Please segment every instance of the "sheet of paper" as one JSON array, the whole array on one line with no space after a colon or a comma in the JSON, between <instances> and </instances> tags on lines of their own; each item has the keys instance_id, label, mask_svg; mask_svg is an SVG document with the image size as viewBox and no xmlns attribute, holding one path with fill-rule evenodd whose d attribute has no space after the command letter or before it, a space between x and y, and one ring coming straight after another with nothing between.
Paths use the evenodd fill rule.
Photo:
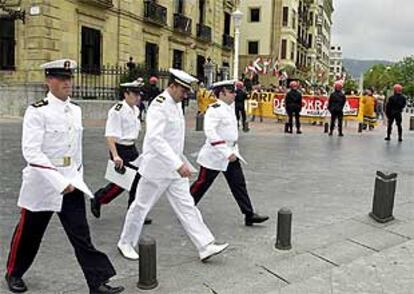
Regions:
<instances>
[{"instance_id":1,"label":"sheet of paper","mask_svg":"<svg viewBox=\"0 0 414 294\"><path fill-rule=\"evenodd\" d=\"M125 166L126 170L124 174L121 174L116 171L115 170L115 165L113 161L112 160L108 160L107 169L106 168L105 179L106 179L111 182L128 191L129 191L135 178L137 172L135 170Z\"/></svg>"},{"instance_id":2,"label":"sheet of paper","mask_svg":"<svg viewBox=\"0 0 414 294\"><path fill-rule=\"evenodd\" d=\"M242 157L239 151L238 145L236 145L234 149L235 154L238 159L243 163L247 165L248 164L246 160Z\"/></svg>"},{"instance_id":3,"label":"sheet of paper","mask_svg":"<svg viewBox=\"0 0 414 294\"><path fill-rule=\"evenodd\" d=\"M191 173L198 173L198 171L191 163L183 154L181 157L181 158L183 161L183 162L187 164L190 169Z\"/></svg>"},{"instance_id":4,"label":"sheet of paper","mask_svg":"<svg viewBox=\"0 0 414 294\"><path fill-rule=\"evenodd\" d=\"M129 164L138 168L139 168L140 164L142 160L142 153L141 155L137 157L134 161L129 162Z\"/></svg>"},{"instance_id":5,"label":"sheet of paper","mask_svg":"<svg viewBox=\"0 0 414 294\"><path fill-rule=\"evenodd\" d=\"M93 194L87 186L81 177L76 177L71 179L70 178L70 183L79 190L83 192L83 193L87 195L91 198L94 198L94 196Z\"/></svg>"}]
</instances>

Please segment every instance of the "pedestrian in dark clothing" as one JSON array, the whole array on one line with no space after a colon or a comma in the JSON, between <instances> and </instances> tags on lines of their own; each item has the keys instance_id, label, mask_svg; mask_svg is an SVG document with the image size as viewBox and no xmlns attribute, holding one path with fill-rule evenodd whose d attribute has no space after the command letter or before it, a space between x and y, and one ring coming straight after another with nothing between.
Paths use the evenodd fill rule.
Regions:
<instances>
[{"instance_id":1,"label":"pedestrian in dark clothing","mask_svg":"<svg viewBox=\"0 0 414 294\"><path fill-rule=\"evenodd\" d=\"M161 92L157 85L158 81L158 78L154 76L153 76L149 78L149 84L146 90L145 89L146 99L148 102L148 106L149 106L154 98L158 96Z\"/></svg>"},{"instance_id":2,"label":"pedestrian in dark clothing","mask_svg":"<svg viewBox=\"0 0 414 294\"><path fill-rule=\"evenodd\" d=\"M287 131L288 133L292 133L293 123L293 116L295 116L295 119L297 134L301 134L302 133L300 129L300 114L302 106L302 95L298 90L298 86L299 86L298 82L294 81L292 81L289 85L291 89L286 95L285 100L285 106L286 110L289 120L287 126Z\"/></svg>"},{"instance_id":3,"label":"pedestrian in dark clothing","mask_svg":"<svg viewBox=\"0 0 414 294\"><path fill-rule=\"evenodd\" d=\"M406 97L402 93L402 87L399 83L394 86L394 95L388 98L385 108L385 112L388 119L387 136L385 139L386 141L390 141L391 137L392 127L394 120L396 121L398 132L398 141L402 143L402 112L406 104Z\"/></svg>"},{"instance_id":4,"label":"pedestrian in dark clothing","mask_svg":"<svg viewBox=\"0 0 414 294\"><path fill-rule=\"evenodd\" d=\"M338 134L339 136L343 136L342 128L343 116L343 108L346 102L346 98L343 92L342 91L343 86L342 82L338 81L334 84L335 91L334 91L330 96L328 104L328 109L331 114L331 120L329 136L332 136L334 128L335 128L335 121L338 120Z\"/></svg>"},{"instance_id":5,"label":"pedestrian in dark clothing","mask_svg":"<svg viewBox=\"0 0 414 294\"><path fill-rule=\"evenodd\" d=\"M247 93L243 90L244 84L243 86L243 82L239 81L236 84L236 90L235 105L235 109L237 121L239 127L240 115L242 119L242 129L245 133L249 131L249 129L246 117L245 105L245 101L247 98Z\"/></svg>"},{"instance_id":6,"label":"pedestrian in dark clothing","mask_svg":"<svg viewBox=\"0 0 414 294\"><path fill-rule=\"evenodd\" d=\"M135 69L136 65L134 61L133 62L133 57L130 57L129 60L130 61L126 63L126 65L129 71L133 71L131 70Z\"/></svg>"}]
</instances>

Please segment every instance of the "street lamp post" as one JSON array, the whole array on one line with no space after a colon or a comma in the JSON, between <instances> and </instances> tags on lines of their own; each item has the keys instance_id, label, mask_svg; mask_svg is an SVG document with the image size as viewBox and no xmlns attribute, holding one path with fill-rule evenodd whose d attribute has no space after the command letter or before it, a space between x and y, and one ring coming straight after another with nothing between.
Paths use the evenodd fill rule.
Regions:
<instances>
[{"instance_id":1,"label":"street lamp post","mask_svg":"<svg viewBox=\"0 0 414 294\"><path fill-rule=\"evenodd\" d=\"M241 22L243 15L243 14L239 9L235 10L232 14L234 21L235 32L234 45L234 56L233 75L233 79L238 79L239 56L239 48L240 28Z\"/></svg>"}]
</instances>

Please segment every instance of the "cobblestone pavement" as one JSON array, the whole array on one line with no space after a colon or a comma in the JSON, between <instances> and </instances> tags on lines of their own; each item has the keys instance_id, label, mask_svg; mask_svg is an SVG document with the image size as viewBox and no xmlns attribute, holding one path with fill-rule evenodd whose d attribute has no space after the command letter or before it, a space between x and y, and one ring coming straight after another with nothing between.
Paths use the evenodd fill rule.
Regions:
<instances>
[{"instance_id":1,"label":"cobblestone pavement","mask_svg":"<svg viewBox=\"0 0 414 294\"><path fill-rule=\"evenodd\" d=\"M245 228L242 216L221 175L199 205L204 219L219 241L230 242L229 250L205 264L199 262L196 250L183 231L166 199L162 197L151 213L154 223L145 227L144 234L157 239L158 288L146 293L281 293L286 294L323 293L413 293L414 285L414 212L413 190L414 142L412 133L405 131L404 142L399 144L394 137L388 144L384 140L385 129L381 125L371 132L357 133L355 123L349 123L343 138L323 134L321 126L305 125L303 135L287 135L282 132L283 126L270 119L252 124L252 131L240 135L240 150L248 162L244 169L250 194L256 210L272 217L266 224ZM24 278L31 293L88 293L83 276L56 215L49 226L36 260ZM4 269L12 233L19 217L19 210L16 205L21 178L21 171L25 164L20 152L21 120L3 119L0 123L0 239L0 269ZM118 273L113 283L125 285L127 293L137 293L138 263L124 260L115 249L126 211L127 197L121 196L109 205L103 207L101 219L97 220L87 211L94 243L97 248L107 253L116 267ZM84 135L85 176L92 189L96 190L106 182L103 177L107 158L101 122L87 122ZM396 220L386 224L378 224L370 220L367 215L371 208L375 175L376 170L399 173L394 212ZM277 210L288 206L293 212L292 251L279 251L274 249ZM194 120L189 118L186 151L192 161L204 140L202 132L194 132ZM0 284L0 293L8 293L4 279Z\"/></svg>"}]
</instances>

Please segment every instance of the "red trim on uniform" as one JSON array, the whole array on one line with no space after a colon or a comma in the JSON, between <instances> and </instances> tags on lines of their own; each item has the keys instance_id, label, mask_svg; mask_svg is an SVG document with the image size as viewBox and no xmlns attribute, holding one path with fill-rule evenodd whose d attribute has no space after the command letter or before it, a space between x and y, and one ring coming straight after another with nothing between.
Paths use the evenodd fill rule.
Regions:
<instances>
[{"instance_id":1,"label":"red trim on uniform","mask_svg":"<svg viewBox=\"0 0 414 294\"><path fill-rule=\"evenodd\" d=\"M120 194L124 191L124 189L114 184L111 184L111 188L108 190L109 191L102 196L98 198L100 199L98 200L100 204L107 204L110 202Z\"/></svg>"},{"instance_id":2,"label":"red trim on uniform","mask_svg":"<svg viewBox=\"0 0 414 294\"><path fill-rule=\"evenodd\" d=\"M200 174L197 180L191 188L190 190L190 194L193 195L198 192L198 191L200 188L204 183L206 179L207 173L207 169L201 166L200 169Z\"/></svg>"},{"instance_id":3,"label":"red trim on uniform","mask_svg":"<svg viewBox=\"0 0 414 294\"><path fill-rule=\"evenodd\" d=\"M219 141L217 141L209 143L213 146L220 145L220 144L224 144L227 143L223 140Z\"/></svg>"},{"instance_id":4,"label":"red trim on uniform","mask_svg":"<svg viewBox=\"0 0 414 294\"><path fill-rule=\"evenodd\" d=\"M57 169L53 167L51 167L35 164L29 164L30 166L40 168L53 170L57 171Z\"/></svg>"},{"instance_id":5,"label":"red trim on uniform","mask_svg":"<svg viewBox=\"0 0 414 294\"><path fill-rule=\"evenodd\" d=\"M26 218L26 209L22 209L21 212L21 217L18 226L14 235L10 251L10 255L7 266L7 273L10 277L12 275L15 265L16 261L16 257L17 253L20 243Z\"/></svg>"}]
</instances>

